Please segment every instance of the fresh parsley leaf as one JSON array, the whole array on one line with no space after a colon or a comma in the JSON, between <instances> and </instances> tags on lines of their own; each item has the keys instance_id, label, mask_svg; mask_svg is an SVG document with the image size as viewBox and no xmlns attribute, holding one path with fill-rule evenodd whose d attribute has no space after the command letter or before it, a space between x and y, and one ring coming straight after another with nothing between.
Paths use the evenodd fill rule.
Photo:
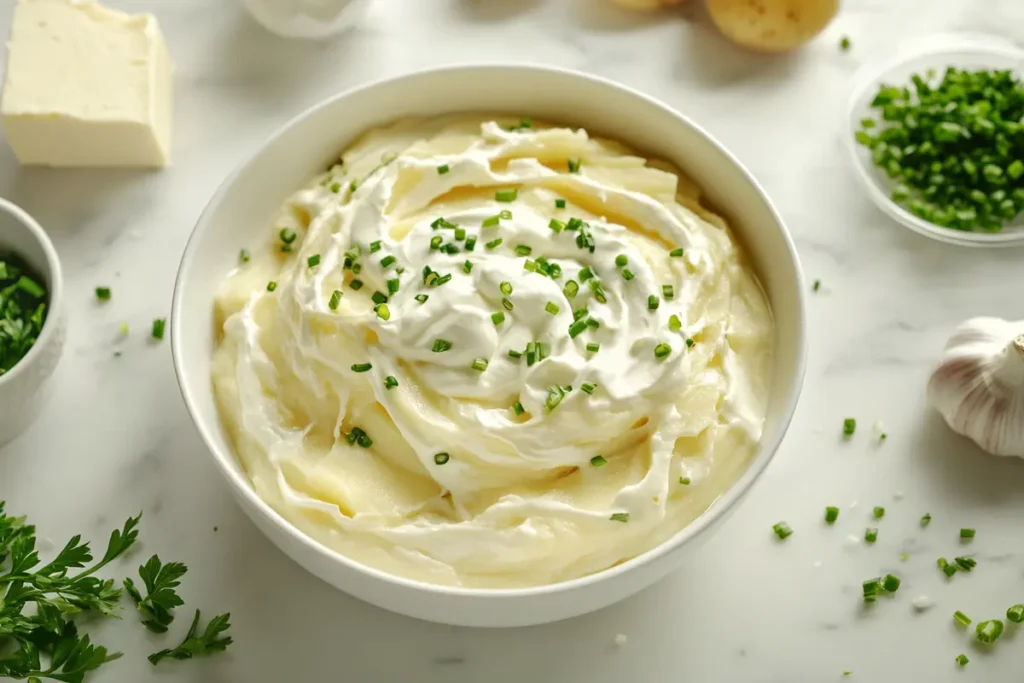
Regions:
<instances>
[{"instance_id":1,"label":"fresh parsley leaf","mask_svg":"<svg viewBox=\"0 0 1024 683\"><path fill-rule=\"evenodd\" d=\"M185 660L218 652L224 651L233 641L230 636L220 637L230 626L230 612L215 617L208 623L200 635L199 631L200 611L197 608L193 621L185 638L176 648L162 650L147 657L154 666L167 657L179 660Z\"/></svg>"},{"instance_id":2,"label":"fresh parsley leaf","mask_svg":"<svg viewBox=\"0 0 1024 683\"><path fill-rule=\"evenodd\" d=\"M145 600L130 578L124 579L124 587L135 602L138 610L143 618L143 624L153 633L164 633L175 618L171 610L184 604L174 589L180 585L180 579L187 571L187 567L179 562L162 563L157 555L153 555L145 564L139 567L139 574L143 581L147 591Z\"/></svg>"}]
</instances>

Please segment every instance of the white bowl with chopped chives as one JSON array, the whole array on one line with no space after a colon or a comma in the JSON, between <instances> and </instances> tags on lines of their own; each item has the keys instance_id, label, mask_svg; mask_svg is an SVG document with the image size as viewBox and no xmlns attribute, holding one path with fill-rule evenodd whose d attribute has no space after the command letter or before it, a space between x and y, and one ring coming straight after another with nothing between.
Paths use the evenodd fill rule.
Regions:
<instances>
[{"instance_id":1,"label":"white bowl with chopped chives","mask_svg":"<svg viewBox=\"0 0 1024 683\"><path fill-rule=\"evenodd\" d=\"M795 251L783 223L757 183L738 161L692 121L650 98L599 78L553 68L518 66L464 66L417 73L350 91L313 108L285 126L221 186L201 218L182 259L172 310L172 351L186 406L241 506L272 541L309 571L360 599L412 617L460 625L503 627L549 622L599 609L646 587L678 566L701 533L716 526L767 466L787 429L802 383L805 354L804 287ZM638 403L656 409L676 368L715 357L719 345L763 337L764 328L729 329L734 340L686 333L702 316L682 310L697 273L717 272L715 242L735 257L733 236L743 254L741 270L764 287L751 297L771 309L763 395L749 449L718 488L703 471L687 471L669 445L671 481L664 498L647 492L611 509L564 488L619 484L631 461L619 451L597 454L565 440L603 435L631 409L633 379L660 388L657 394L636 394ZM503 518L503 505L468 503L466 531L479 540L467 544L449 498L477 495L475 472L502 479L517 469L538 471L548 494L504 498L525 520ZM466 134L419 144L417 130L395 154L363 134L395 121L474 112L505 112L471 116ZM682 525L652 528L653 547L637 529L651 529L643 504L662 511L667 499L700 501L700 509ZM507 144L529 155L556 148L558 159L493 163L453 152L471 136L476 150ZM660 227L696 221L690 255L679 244L638 247L623 220L646 240ZM276 317L276 328L302 334L304 343L255 353L246 338L270 339L272 330L237 336ZM414 196L401 225L381 231L381 197L400 185ZM441 395L479 417L460 432L446 413L433 430L423 419ZM487 422L517 446L495 471L474 448L490 438ZM664 419L652 412L649 420L628 421L620 438L648 444ZM281 404L252 409L297 386L314 387L319 372L324 386L300 397L303 416ZM324 427L321 413L343 400L357 411ZM580 374L541 393L534 380L565 371ZM632 157L614 145L590 145L580 128L639 151ZM663 166L645 164L641 153L680 169L665 192ZM622 164L637 170L643 181L616 183ZM620 379L627 396L615 397L614 381L590 381L590 372ZM399 415L420 436L410 441L395 431ZM557 536L578 527L546 556L544 535ZM520 401L509 395L502 376L522 384ZM452 213L423 215L440 196ZM275 473L275 461L297 455L285 475ZM406 486L407 476L393 476L396 463L424 486ZM622 201L602 215L596 203L613 196ZM511 524L507 538L487 519L497 517ZM281 419L317 420L312 432ZM382 539L376 553L366 551L366 534ZM533 127L548 134L550 144L534 144ZM579 548L598 548L600 563L592 563ZM352 492L346 504L331 499L340 487ZM247 300L268 314L246 318ZM313 459L300 455L306 447L328 449ZM416 524L393 517L395 509L407 509ZM245 400L245 429L232 408ZM243 364L229 347L248 344ZM639 221L625 220L640 207L649 212ZM728 218L730 230L702 202ZM405 338L406 359L393 353ZM417 335L415 326L444 333ZM648 471L642 454L631 462ZM282 374L284 357L296 369ZM521 336L532 330L557 336Z\"/></svg>"},{"instance_id":2,"label":"white bowl with chopped chives","mask_svg":"<svg viewBox=\"0 0 1024 683\"><path fill-rule=\"evenodd\" d=\"M50 392L51 379L64 346L66 321L63 305L63 282L60 263L56 251L41 226L23 210L4 199L0 199L0 445L10 441L24 431L41 413Z\"/></svg>"}]
</instances>

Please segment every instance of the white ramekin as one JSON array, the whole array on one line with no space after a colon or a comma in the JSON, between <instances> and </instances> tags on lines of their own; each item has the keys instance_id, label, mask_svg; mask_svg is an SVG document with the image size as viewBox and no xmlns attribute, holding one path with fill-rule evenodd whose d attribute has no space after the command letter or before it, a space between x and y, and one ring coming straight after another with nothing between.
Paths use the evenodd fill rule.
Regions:
<instances>
[{"instance_id":1,"label":"white ramekin","mask_svg":"<svg viewBox=\"0 0 1024 683\"><path fill-rule=\"evenodd\" d=\"M57 253L41 226L29 215L17 206L0 198L0 254L12 253L22 259L37 277L41 279L48 292L48 311L38 340L25 356L8 372L0 376L0 445L7 443L25 430L41 413L50 393L50 381L63 349L66 333L66 317L63 299L63 278Z\"/></svg>"},{"instance_id":2,"label":"white ramekin","mask_svg":"<svg viewBox=\"0 0 1024 683\"><path fill-rule=\"evenodd\" d=\"M489 65L453 67L419 72L362 87L334 97L299 115L276 133L221 185L197 224L182 259L172 305L172 352L183 397L196 425L240 505L262 531L289 556L318 577L352 595L383 608L422 619L458 625L505 627L549 622L589 612L614 603L655 582L683 562L695 539L725 516L765 468L781 442L797 403L805 366L805 306L801 272L793 244L777 212L750 173L714 139L686 117L651 98L600 78L551 67ZM746 473L702 515L659 547L603 572L567 582L525 589L492 590L445 587L400 578L363 565L322 546L291 525L258 497L235 456L218 417L211 385L211 356L217 336L212 315L214 296L228 272L236 266L239 248L259 238L284 200L318 173L363 131L395 119L455 112L502 112L575 125L629 144L643 153L673 161L704 189L710 202L730 219L769 297L776 324L773 386L762 442Z\"/></svg>"}]
</instances>

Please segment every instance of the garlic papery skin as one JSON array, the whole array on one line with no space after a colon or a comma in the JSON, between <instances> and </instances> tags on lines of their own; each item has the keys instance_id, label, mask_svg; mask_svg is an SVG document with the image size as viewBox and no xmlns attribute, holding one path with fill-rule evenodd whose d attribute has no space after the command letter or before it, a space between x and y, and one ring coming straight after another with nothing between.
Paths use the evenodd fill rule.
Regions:
<instances>
[{"instance_id":1,"label":"garlic papery skin","mask_svg":"<svg viewBox=\"0 0 1024 683\"><path fill-rule=\"evenodd\" d=\"M1024 457L1024 321L1010 321L994 318L976 318L964 322L950 337L941 360L933 373L928 386L928 399L954 431L971 439L987 452L997 455Z\"/></svg>"}]
</instances>

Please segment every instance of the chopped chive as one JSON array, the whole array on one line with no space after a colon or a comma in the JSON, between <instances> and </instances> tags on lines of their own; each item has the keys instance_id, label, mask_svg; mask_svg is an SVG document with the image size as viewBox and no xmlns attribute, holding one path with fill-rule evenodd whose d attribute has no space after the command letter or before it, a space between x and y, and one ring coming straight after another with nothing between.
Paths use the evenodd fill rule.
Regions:
<instances>
[{"instance_id":1,"label":"chopped chive","mask_svg":"<svg viewBox=\"0 0 1024 683\"><path fill-rule=\"evenodd\" d=\"M318 254L314 254L307 258L307 265L311 268L316 266L320 264L321 260L321 256Z\"/></svg>"},{"instance_id":2,"label":"chopped chive","mask_svg":"<svg viewBox=\"0 0 1024 683\"><path fill-rule=\"evenodd\" d=\"M417 294L414 298L416 301L422 304L426 302L428 300L429 296L425 294Z\"/></svg>"},{"instance_id":3,"label":"chopped chive","mask_svg":"<svg viewBox=\"0 0 1024 683\"><path fill-rule=\"evenodd\" d=\"M624 523L629 521L630 515L629 513L613 513L610 517L610 521L615 521Z\"/></svg>"},{"instance_id":4,"label":"chopped chive","mask_svg":"<svg viewBox=\"0 0 1024 683\"><path fill-rule=\"evenodd\" d=\"M685 341L685 346L686 344L687 348L691 348L696 344L695 340L691 338L687 338Z\"/></svg>"},{"instance_id":5,"label":"chopped chive","mask_svg":"<svg viewBox=\"0 0 1024 683\"><path fill-rule=\"evenodd\" d=\"M682 485L690 485L691 483L691 478L689 477L682 477L682 475L679 479L679 483Z\"/></svg>"},{"instance_id":6,"label":"chopped chive","mask_svg":"<svg viewBox=\"0 0 1024 683\"><path fill-rule=\"evenodd\" d=\"M537 360L537 347L536 343L531 341L527 343L525 356L526 354L527 364L528 366L532 366Z\"/></svg>"},{"instance_id":7,"label":"chopped chive","mask_svg":"<svg viewBox=\"0 0 1024 683\"><path fill-rule=\"evenodd\" d=\"M461 227L457 227L454 232L454 236L457 241L461 241L465 239L467 235L467 233L465 229Z\"/></svg>"},{"instance_id":8,"label":"chopped chive","mask_svg":"<svg viewBox=\"0 0 1024 683\"><path fill-rule=\"evenodd\" d=\"M448 273L437 278L433 285L437 286L441 286L449 282L452 278L452 274Z\"/></svg>"},{"instance_id":9,"label":"chopped chive","mask_svg":"<svg viewBox=\"0 0 1024 683\"><path fill-rule=\"evenodd\" d=\"M454 254L459 253L460 249L456 244L452 243L448 243L443 245L440 249L441 253Z\"/></svg>"},{"instance_id":10,"label":"chopped chive","mask_svg":"<svg viewBox=\"0 0 1024 683\"><path fill-rule=\"evenodd\" d=\"M400 285L400 281L397 277L392 279L388 279L386 282L389 295L393 295L399 291Z\"/></svg>"},{"instance_id":11,"label":"chopped chive","mask_svg":"<svg viewBox=\"0 0 1024 683\"><path fill-rule=\"evenodd\" d=\"M827 524L834 524L838 518L839 514L839 507L829 506L825 510L825 520Z\"/></svg>"},{"instance_id":12,"label":"chopped chive","mask_svg":"<svg viewBox=\"0 0 1024 683\"><path fill-rule=\"evenodd\" d=\"M390 319L390 311L388 306L385 302L377 305L374 309L379 319L386 321Z\"/></svg>"},{"instance_id":13,"label":"chopped chive","mask_svg":"<svg viewBox=\"0 0 1024 683\"><path fill-rule=\"evenodd\" d=\"M1001 636L1004 627L1001 620L996 619L980 622L976 627L976 637L979 642L986 644L991 644Z\"/></svg>"},{"instance_id":14,"label":"chopped chive","mask_svg":"<svg viewBox=\"0 0 1024 683\"><path fill-rule=\"evenodd\" d=\"M625 267L628 263L628 257L624 254L618 254L615 259L615 265L618 267Z\"/></svg>"},{"instance_id":15,"label":"chopped chive","mask_svg":"<svg viewBox=\"0 0 1024 683\"><path fill-rule=\"evenodd\" d=\"M500 221L500 215L494 215L484 219L481 224L481 227L485 228L499 225Z\"/></svg>"},{"instance_id":16,"label":"chopped chive","mask_svg":"<svg viewBox=\"0 0 1024 683\"><path fill-rule=\"evenodd\" d=\"M400 385L396 377L392 376L387 376L384 381L384 385L387 390L389 390Z\"/></svg>"},{"instance_id":17,"label":"chopped chive","mask_svg":"<svg viewBox=\"0 0 1024 683\"><path fill-rule=\"evenodd\" d=\"M596 276L589 266L582 268L579 274L579 279L581 283L589 280Z\"/></svg>"},{"instance_id":18,"label":"chopped chive","mask_svg":"<svg viewBox=\"0 0 1024 683\"><path fill-rule=\"evenodd\" d=\"M284 243L286 244L282 244L280 248L280 252L284 253L288 253L292 252L294 248L292 244Z\"/></svg>"},{"instance_id":19,"label":"chopped chive","mask_svg":"<svg viewBox=\"0 0 1024 683\"><path fill-rule=\"evenodd\" d=\"M657 360L663 360L668 357L671 353L671 346L664 343L662 343L657 345L654 349L654 355Z\"/></svg>"},{"instance_id":20,"label":"chopped chive","mask_svg":"<svg viewBox=\"0 0 1024 683\"><path fill-rule=\"evenodd\" d=\"M677 248L669 251L669 256L673 258L679 258L683 256L683 248Z\"/></svg>"},{"instance_id":21,"label":"chopped chive","mask_svg":"<svg viewBox=\"0 0 1024 683\"><path fill-rule=\"evenodd\" d=\"M851 49L852 43L849 37L845 35L841 37L839 45L841 51L847 52Z\"/></svg>"},{"instance_id":22,"label":"chopped chive","mask_svg":"<svg viewBox=\"0 0 1024 683\"><path fill-rule=\"evenodd\" d=\"M340 290L334 290L330 298L328 305L331 310L337 310L344 292Z\"/></svg>"},{"instance_id":23,"label":"chopped chive","mask_svg":"<svg viewBox=\"0 0 1024 683\"><path fill-rule=\"evenodd\" d=\"M353 364L350 368L353 372L360 373L366 372L373 368L371 363L362 363L360 364Z\"/></svg>"},{"instance_id":24,"label":"chopped chive","mask_svg":"<svg viewBox=\"0 0 1024 683\"><path fill-rule=\"evenodd\" d=\"M537 272L538 268L537 262L531 259L527 259L524 264L524 269L530 272Z\"/></svg>"},{"instance_id":25,"label":"chopped chive","mask_svg":"<svg viewBox=\"0 0 1024 683\"><path fill-rule=\"evenodd\" d=\"M596 385L589 383L582 383L580 389L588 394L592 394L596 389Z\"/></svg>"},{"instance_id":26,"label":"chopped chive","mask_svg":"<svg viewBox=\"0 0 1024 683\"><path fill-rule=\"evenodd\" d=\"M674 297L674 287L671 285L662 285L662 291L663 297L667 300L672 300Z\"/></svg>"},{"instance_id":27,"label":"chopped chive","mask_svg":"<svg viewBox=\"0 0 1024 683\"><path fill-rule=\"evenodd\" d=\"M945 558L939 558L937 561L937 565L944 574L948 577L952 577L958 570L957 566L954 564L949 564Z\"/></svg>"},{"instance_id":28,"label":"chopped chive","mask_svg":"<svg viewBox=\"0 0 1024 683\"><path fill-rule=\"evenodd\" d=\"M277 282L275 281L269 281L266 288L268 292L273 292L276 290L277 286Z\"/></svg>"},{"instance_id":29,"label":"chopped chive","mask_svg":"<svg viewBox=\"0 0 1024 683\"><path fill-rule=\"evenodd\" d=\"M585 307L574 311L573 316L574 320L579 320L586 317L589 313L588 309Z\"/></svg>"},{"instance_id":30,"label":"chopped chive","mask_svg":"<svg viewBox=\"0 0 1024 683\"><path fill-rule=\"evenodd\" d=\"M623 268L621 271L621 275L625 280L630 281L635 277L634 273L628 268Z\"/></svg>"},{"instance_id":31,"label":"chopped chive","mask_svg":"<svg viewBox=\"0 0 1024 683\"><path fill-rule=\"evenodd\" d=\"M588 343L586 346L587 351L591 353L595 353L599 352L600 348L600 343Z\"/></svg>"},{"instance_id":32,"label":"chopped chive","mask_svg":"<svg viewBox=\"0 0 1024 683\"><path fill-rule=\"evenodd\" d=\"M513 290L513 286L508 281L504 281L499 284L499 289L501 293L507 296L512 294Z\"/></svg>"},{"instance_id":33,"label":"chopped chive","mask_svg":"<svg viewBox=\"0 0 1024 683\"><path fill-rule=\"evenodd\" d=\"M843 436L851 436L854 434L856 427L856 420L853 418L845 418L843 424Z\"/></svg>"},{"instance_id":34,"label":"chopped chive","mask_svg":"<svg viewBox=\"0 0 1024 683\"><path fill-rule=\"evenodd\" d=\"M959 569L968 572L972 571L976 567L977 563L973 558L967 557L955 557L954 560Z\"/></svg>"},{"instance_id":35,"label":"chopped chive","mask_svg":"<svg viewBox=\"0 0 1024 683\"><path fill-rule=\"evenodd\" d=\"M498 215L501 220L510 220L513 215L511 211L507 209L502 209Z\"/></svg>"},{"instance_id":36,"label":"chopped chive","mask_svg":"<svg viewBox=\"0 0 1024 683\"><path fill-rule=\"evenodd\" d=\"M670 316L668 326L670 331L677 332L682 329L682 323L678 315L674 314Z\"/></svg>"},{"instance_id":37,"label":"chopped chive","mask_svg":"<svg viewBox=\"0 0 1024 683\"><path fill-rule=\"evenodd\" d=\"M557 234L561 232L565 229L565 224L560 221L556 219L552 218L549 222L548 226L551 230Z\"/></svg>"},{"instance_id":38,"label":"chopped chive","mask_svg":"<svg viewBox=\"0 0 1024 683\"><path fill-rule=\"evenodd\" d=\"M581 165L581 159L577 158L578 159L567 159L567 166L569 173L578 173L580 169Z\"/></svg>"},{"instance_id":39,"label":"chopped chive","mask_svg":"<svg viewBox=\"0 0 1024 683\"><path fill-rule=\"evenodd\" d=\"M1007 620L1013 623L1020 623L1024 622L1024 604L1018 604L1008 608L1006 614Z\"/></svg>"},{"instance_id":40,"label":"chopped chive","mask_svg":"<svg viewBox=\"0 0 1024 683\"><path fill-rule=\"evenodd\" d=\"M878 533L878 529L869 527L865 531L864 539L866 543L871 544L875 543L877 539Z\"/></svg>"},{"instance_id":41,"label":"chopped chive","mask_svg":"<svg viewBox=\"0 0 1024 683\"><path fill-rule=\"evenodd\" d=\"M555 207L561 209L566 207L566 200L560 198L555 200Z\"/></svg>"},{"instance_id":42,"label":"chopped chive","mask_svg":"<svg viewBox=\"0 0 1024 683\"><path fill-rule=\"evenodd\" d=\"M358 188L358 184L356 180L352 180L349 185L349 189L350 193L354 193L357 189Z\"/></svg>"},{"instance_id":43,"label":"chopped chive","mask_svg":"<svg viewBox=\"0 0 1024 683\"><path fill-rule=\"evenodd\" d=\"M363 287L363 283L360 279L355 279L350 282L350 288L357 291Z\"/></svg>"},{"instance_id":44,"label":"chopped chive","mask_svg":"<svg viewBox=\"0 0 1024 683\"><path fill-rule=\"evenodd\" d=\"M892 593L897 592L901 584L901 579L893 574L887 574L883 580L883 587L886 592Z\"/></svg>"},{"instance_id":45,"label":"chopped chive","mask_svg":"<svg viewBox=\"0 0 1024 683\"><path fill-rule=\"evenodd\" d=\"M584 224L583 220L576 217L571 217L566 224L566 230L572 231L576 231L581 229Z\"/></svg>"},{"instance_id":46,"label":"chopped chive","mask_svg":"<svg viewBox=\"0 0 1024 683\"><path fill-rule=\"evenodd\" d=\"M522 357L523 353L515 349L511 349L508 351L508 355L510 358L519 359Z\"/></svg>"},{"instance_id":47,"label":"chopped chive","mask_svg":"<svg viewBox=\"0 0 1024 683\"><path fill-rule=\"evenodd\" d=\"M444 239L440 235L436 235L431 238L430 243L430 250L436 250L440 248Z\"/></svg>"},{"instance_id":48,"label":"chopped chive","mask_svg":"<svg viewBox=\"0 0 1024 683\"><path fill-rule=\"evenodd\" d=\"M98 301L106 301L111 299L111 292L110 288L104 287L95 287L95 295Z\"/></svg>"},{"instance_id":49,"label":"chopped chive","mask_svg":"<svg viewBox=\"0 0 1024 683\"><path fill-rule=\"evenodd\" d=\"M927 527L930 523L932 518L930 513L925 513L920 520L920 525L922 528Z\"/></svg>"},{"instance_id":50,"label":"chopped chive","mask_svg":"<svg viewBox=\"0 0 1024 683\"><path fill-rule=\"evenodd\" d=\"M397 262L397 258L392 255L388 255L380 260L380 266L383 268L387 268Z\"/></svg>"},{"instance_id":51,"label":"chopped chive","mask_svg":"<svg viewBox=\"0 0 1024 683\"><path fill-rule=\"evenodd\" d=\"M388 302L388 296L383 293L379 291L375 291L371 298L374 304L382 304Z\"/></svg>"},{"instance_id":52,"label":"chopped chive","mask_svg":"<svg viewBox=\"0 0 1024 683\"><path fill-rule=\"evenodd\" d=\"M476 358L471 364L472 369L482 372L486 370L488 366L488 360L481 358Z\"/></svg>"},{"instance_id":53,"label":"chopped chive","mask_svg":"<svg viewBox=\"0 0 1024 683\"><path fill-rule=\"evenodd\" d=\"M158 340L162 340L164 336L166 321L165 319L155 319L152 323L151 334L152 338Z\"/></svg>"},{"instance_id":54,"label":"chopped chive","mask_svg":"<svg viewBox=\"0 0 1024 683\"><path fill-rule=\"evenodd\" d=\"M549 301L545 306L545 311L552 315L556 315L560 312L560 307L555 303Z\"/></svg>"},{"instance_id":55,"label":"chopped chive","mask_svg":"<svg viewBox=\"0 0 1024 683\"><path fill-rule=\"evenodd\" d=\"M470 252L474 251L477 240L476 236L471 234L467 236L464 243L464 247L465 251Z\"/></svg>"},{"instance_id":56,"label":"chopped chive","mask_svg":"<svg viewBox=\"0 0 1024 683\"><path fill-rule=\"evenodd\" d=\"M372 254L382 249L382 243L379 239L370 243L369 248L369 252Z\"/></svg>"},{"instance_id":57,"label":"chopped chive","mask_svg":"<svg viewBox=\"0 0 1024 683\"><path fill-rule=\"evenodd\" d=\"M517 245L515 248L515 253L519 256L529 256L532 252L532 248L527 245Z\"/></svg>"},{"instance_id":58,"label":"chopped chive","mask_svg":"<svg viewBox=\"0 0 1024 683\"><path fill-rule=\"evenodd\" d=\"M437 353L446 352L452 348L452 344L450 341L442 339L436 339L433 343L432 348L432 352Z\"/></svg>"},{"instance_id":59,"label":"chopped chive","mask_svg":"<svg viewBox=\"0 0 1024 683\"><path fill-rule=\"evenodd\" d=\"M514 309L513 303L507 298L502 298L501 302L504 309L510 311Z\"/></svg>"},{"instance_id":60,"label":"chopped chive","mask_svg":"<svg viewBox=\"0 0 1024 683\"><path fill-rule=\"evenodd\" d=\"M652 311L659 309L660 301L657 296L651 294L648 298L648 310Z\"/></svg>"},{"instance_id":61,"label":"chopped chive","mask_svg":"<svg viewBox=\"0 0 1024 683\"><path fill-rule=\"evenodd\" d=\"M601 282L595 279L587 280L588 285L595 299L600 303L607 303L607 298Z\"/></svg>"},{"instance_id":62,"label":"chopped chive","mask_svg":"<svg viewBox=\"0 0 1024 683\"><path fill-rule=\"evenodd\" d=\"M495 200L499 202L503 202L507 203L515 201L517 197L517 189L513 188L508 189L504 189L496 191L495 196Z\"/></svg>"},{"instance_id":63,"label":"chopped chive","mask_svg":"<svg viewBox=\"0 0 1024 683\"><path fill-rule=\"evenodd\" d=\"M279 232L279 237L282 242L286 244L292 244L296 240L297 236L296 232L288 228L282 228Z\"/></svg>"},{"instance_id":64,"label":"chopped chive","mask_svg":"<svg viewBox=\"0 0 1024 683\"><path fill-rule=\"evenodd\" d=\"M358 263L354 263L351 269L352 269L353 274L357 274L361 273L362 269L362 264Z\"/></svg>"},{"instance_id":65,"label":"chopped chive","mask_svg":"<svg viewBox=\"0 0 1024 683\"><path fill-rule=\"evenodd\" d=\"M574 338L583 332L587 328L587 324L585 319L580 319L575 321L569 326L568 330L570 338Z\"/></svg>"},{"instance_id":66,"label":"chopped chive","mask_svg":"<svg viewBox=\"0 0 1024 683\"><path fill-rule=\"evenodd\" d=\"M537 342L537 352L538 350L537 360L540 361L550 356L550 344L543 342Z\"/></svg>"},{"instance_id":67,"label":"chopped chive","mask_svg":"<svg viewBox=\"0 0 1024 683\"><path fill-rule=\"evenodd\" d=\"M436 465L443 465L447 463L450 459L449 453L444 452L434 454L433 458Z\"/></svg>"},{"instance_id":68,"label":"chopped chive","mask_svg":"<svg viewBox=\"0 0 1024 683\"><path fill-rule=\"evenodd\" d=\"M971 528L961 528L959 534L960 540L969 540L974 538L976 533L975 529Z\"/></svg>"},{"instance_id":69,"label":"chopped chive","mask_svg":"<svg viewBox=\"0 0 1024 683\"><path fill-rule=\"evenodd\" d=\"M575 281L570 279L566 283L563 289L563 293L566 298L571 299L576 297L578 293L579 289L578 285Z\"/></svg>"},{"instance_id":70,"label":"chopped chive","mask_svg":"<svg viewBox=\"0 0 1024 683\"><path fill-rule=\"evenodd\" d=\"M239 262L244 264L249 262L251 258L251 255L248 249L241 249L239 253Z\"/></svg>"},{"instance_id":71,"label":"chopped chive","mask_svg":"<svg viewBox=\"0 0 1024 683\"><path fill-rule=\"evenodd\" d=\"M875 519L882 519L885 514L885 508L880 506L873 507L873 515Z\"/></svg>"},{"instance_id":72,"label":"chopped chive","mask_svg":"<svg viewBox=\"0 0 1024 683\"><path fill-rule=\"evenodd\" d=\"M972 619L962 612L958 610L953 613L953 618L955 622L963 626L967 626L972 623Z\"/></svg>"},{"instance_id":73,"label":"chopped chive","mask_svg":"<svg viewBox=\"0 0 1024 683\"><path fill-rule=\"evenodd\" d=\"M607 464L607 460L601 455L598 455L591 458L590 461L591 466L595 467L599 467L603 466Z\"/></svg>"},{"instance_id":74,"label":"chopped chive","mask_svg":"<svg viewBox=\"0 0 1024 683\"><path fill-rule=\"evenodd\" d=\"M464 273L468 274L472 271L473 265L469 260L466 260L463 265L463 269Z\"/></svg>"},{"instance_id":75,"label":"chopped chive","mask_svg":"<svg viewBox=\"0 0 1024 683\"><path fill-rule=\"evenodd\" d=\"M812 287L812 291L817 292L820 290L821 285L821 281L819 280L815 280Z\"/></svg>"},{"instance_id":76,"label":"chopped chive","mask_svg":"<svg viewBox=\"0 0 1024 683\"><path fill-rule=\"evenodd\" d=\"M491 315L492 322L496 325L502 324L505 320L505 316L503 312L499 311Z\"/></svg>"},{"instance_id":77,"label":"chopped chive","mask_svg":"<svg viewBox=\"0 0 1024 683\"><path fill-rule=\"evenodd\" d=\"M334 193L339 193L341 188L341 184L337 182L333 182L329 187L331 192Z\"/></svg>"},{"instance_id":78,"label":"chopped chive","mask_svg":"<svg viewBox=\"0 0 1024 683\"><path fill-rule=\"evenodd\" d=\"M517 401L513 404L512 409L515 415L518 416L522 415L525 411L525 409L521 403Z\"/></svg>"},{"instance_id":79,"label":"chopped chive","mask_svg":"<svg viewBox=\"0 0 1024 683\"><path fill-rule=\"evenodd\" d=\"M492 250L500 246L503 242L503 238L500 237L486 243L485 246L488 249Z\"/></svg>"},{"instance_id":80,"label":"chopped chive","mask_svg":"<svg viewBox=\"0 0 1024 683\"><path fill-rule=\"evenodd\" d=\"M450 169L449 164L444 164L437 167L437 174L442 175L449 173Z\"/></svg>"},{"instance_id":81,"label":"chopped chive","mask_svg":"<svg viewBox=\"0 0 1024 683\"><path fill-rule=\"evenodd\" d=\"M862 583L863 598L865 602L874 602L882 588L880 579L876 578L872 579L866 580Z\"/></svg>"},{"instance_id":82,"label":"chopped chive","mask_svg":"<svg viewBox=\"0 0 1024 683\"><path fill-rule=\"evenodd\" d=\"M779 539L783 540L792 535L793 531L786 521L781 521L772 526L774 532Z\"/></svg>"},{"instance_id":83,"label":"chopped chive","mask_svg":"<svg viewBox=\"0 0 1024 683\"><path fill-rule=\"evenodd\" d=\"M964 654L960 654L956 657L956 661L960 667L965 666L969 661L968 657Z\"/></svg>"}]
</instances>

